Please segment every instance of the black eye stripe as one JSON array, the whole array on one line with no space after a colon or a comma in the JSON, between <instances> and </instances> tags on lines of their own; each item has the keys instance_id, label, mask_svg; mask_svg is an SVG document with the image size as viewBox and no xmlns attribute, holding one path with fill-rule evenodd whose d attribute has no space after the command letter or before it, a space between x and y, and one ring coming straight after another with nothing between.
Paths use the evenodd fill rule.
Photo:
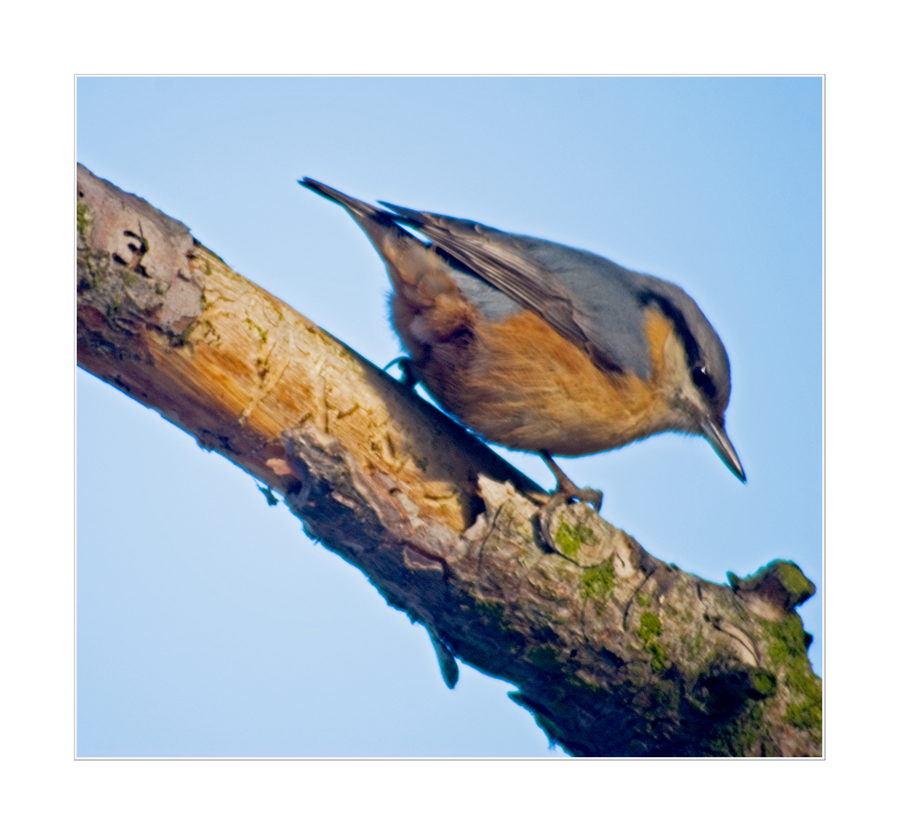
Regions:
<instances>
[{"instance_id":1,"label":"black eye stripe","mask_svg":"<svg viewBox=\"0 0 900 835\"><path fill-rule=\"evenodd\" d=\"M695 366L692 370L692 379L695 385L703 391L709 397L710 401L714 401L717 391L716 387L705 366Z\"/></svg>"},{"instance_id":2,"label":"black eye stripe","mask_svg":"<svg viewBox=\"0 0 900 835\"><path fill-rule=\"evenodd\" d=\"M699 345L688 325L682 312L668 299L658 294L650 292L645 292L640 295L640 302L645 305L655 303L667 318L671 320L684 346L691 372L693 382L707 397L711 403L715 403L718 396L718 390L702 358Z\"/></svg>"}]
</instances>

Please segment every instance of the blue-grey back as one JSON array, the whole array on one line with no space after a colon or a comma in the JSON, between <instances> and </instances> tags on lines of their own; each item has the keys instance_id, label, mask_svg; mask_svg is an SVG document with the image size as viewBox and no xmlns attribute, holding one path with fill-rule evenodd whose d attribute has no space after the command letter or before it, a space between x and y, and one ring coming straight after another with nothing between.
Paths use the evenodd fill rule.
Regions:
<instances>
[{"instance_id":1,"label":"blue-grey back","mask_svg":"<svg viewBox=\"0 0 900 835\"><path fill-rule=\"evenodd\" d=\"M504 275L504 294L544 314L542 303L546 302L549 321L569 338L584 338L608 365L631 370L646 380L651 375L651 363L644 330L648 305L655 305L672 320L684 343L689 363L704 367L715 384L715 403L723 412L730 394L730 371L727 355L718 335L692 298L679 286L650 275L629 270L599 255L537 238L511 234L473 222L415 212L415 225L425 234L438 238L439 247L465 263L466 254L479 251L511 268L514 278ZM491 318L518 312L519 305L505 305L496 294L484 291L485 282L474 278L461 289ZM528 285L528 295L517 296L516 280ZM535 265L535 269L515 270L524 261ZM482 273L491 282L491 270Z\"/></svg>"}]
</instances>

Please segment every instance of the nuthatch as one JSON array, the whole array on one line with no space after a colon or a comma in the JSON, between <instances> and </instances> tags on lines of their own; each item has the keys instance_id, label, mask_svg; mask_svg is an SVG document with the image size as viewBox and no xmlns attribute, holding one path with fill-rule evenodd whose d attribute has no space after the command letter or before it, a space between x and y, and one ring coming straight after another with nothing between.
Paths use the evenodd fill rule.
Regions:
<instances>
[{"instance_id":1,"label":"nuthatch","mask_svg":"<svg viewBox=\"0 0 900 835\"><path fill-rule=\"evenodd\" d=\"M659 432L674 431L704 436L732 473L745 482L745 474L724 428L724 413L730 397L730 371L726 350L696 303L678 286L652 276L631 271L597 255L536 238L510 234L474 222L380 203L390 212L348 196L307 177L300 184L343 206L368 236L385 263L393 287L391 320L409 356L414 375L443 408L488 441L508 448L540 453L557 478L557 491L540 516L546 537L549 508L576 497L600 507L601 492L576 488L550 456L579 456L616 448ZM432 242L425 243L402 227L409 227Z\"/></svg>"}]
</instances>

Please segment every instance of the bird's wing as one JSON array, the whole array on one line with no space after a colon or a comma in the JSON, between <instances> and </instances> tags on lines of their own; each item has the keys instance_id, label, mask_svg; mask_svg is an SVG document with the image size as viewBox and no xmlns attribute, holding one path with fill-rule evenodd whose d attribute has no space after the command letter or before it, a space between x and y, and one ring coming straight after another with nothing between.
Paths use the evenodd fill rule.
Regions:
<instances>
[{"instance_id":1,"label":"bird's wing","mask_svg":"<svg viewBox=\"0 0 900 835\"><path fill-rule=\"evenodd\" d=\"M541 317L563 336L586 352L596 366L608 372L621 373L627 368L644 377L650 374L650 363L643 332L644 320L643 307L636 289L637 275L593 254L538 239L509 234L471 221L417 211L383 202L384 206L397 214L398 221L418 230L444 252L492 285Z\"/></svg>"}]
</instances>

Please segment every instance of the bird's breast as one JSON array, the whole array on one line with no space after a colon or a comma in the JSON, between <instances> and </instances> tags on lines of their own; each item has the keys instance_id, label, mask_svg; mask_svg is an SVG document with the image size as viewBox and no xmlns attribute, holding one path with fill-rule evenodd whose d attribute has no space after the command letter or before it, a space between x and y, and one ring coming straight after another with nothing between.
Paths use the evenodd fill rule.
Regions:
<instances>
[{"instance_id":1,"label":"bird's breast","mask_svg":"<svg viewBox=\"0 0 900 835\"><path fill-rule=\"evenodd\" d=\"M401 287L392 300L392 320L414 363L419 379L443 408L489 441L509 448L567 456L578 456L615 448L660 430L664 410L656 378L662 375L661 366L648 381L632 373L613 375L600 371L592 362L585 350L563 337L534 312L526 309L498 321L490 321L458 291L438 293L425 305L420 292L413 303ZM651 356L662 360L663 348L672 324L658 313L648 312L647 335Z\"/></svg>"}]
</instances>

